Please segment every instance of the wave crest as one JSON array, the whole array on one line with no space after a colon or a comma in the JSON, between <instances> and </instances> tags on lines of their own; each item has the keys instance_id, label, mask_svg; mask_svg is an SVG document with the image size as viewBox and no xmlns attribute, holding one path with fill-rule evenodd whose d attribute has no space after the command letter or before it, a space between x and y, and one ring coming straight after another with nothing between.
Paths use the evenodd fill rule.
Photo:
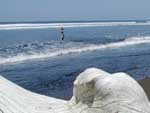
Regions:
<instances>
[{"instance_id":1,"label":"wave crest","mask_svg":"<svg viewBox=\"0 0 150 113\"><path fill-rule=\"evenodd\" d=\"M41 59L52 57L54 57L62 55L66 55L72 53L80 53L88 51L92 51L106 49L113 49L128 46L132 45L141 44L150 43L150 37L148 36L146 37L134 37L128 38L122 41L109 43L107 44L90 44L78 43L72 42L64 43L52 42L45 43L39 44L30 44L22 46L17 46L18 52L17 50L13 48L14 53L12 55L12 49L11 51L7 48L8 53L7 54L8 56L1 54L0 60L0 64L10 63L26 61L26 60ZM21 53L20 50L22 49L23 49ZM0 52L2 53L1 50Z\"/></svg>"},{"instance_id":2,"label":"wave crest","mask_svg":"<svg viewBox=\"0 0 150 113\"><path fill-rule=\"evenodd\" d=\"M0 24L0 30L6 30L21 29L36 29L51 28L59 28L63 26L64 27L83 27L98 26L119 26L134 25L150 25L150 22L141 23L137 23L137 22L132 21L130 22L95 22L79 23L42 23L44 24L36 23L30 23L22 24L24 23L16 24Z\"/></svg>"}]
</instances>

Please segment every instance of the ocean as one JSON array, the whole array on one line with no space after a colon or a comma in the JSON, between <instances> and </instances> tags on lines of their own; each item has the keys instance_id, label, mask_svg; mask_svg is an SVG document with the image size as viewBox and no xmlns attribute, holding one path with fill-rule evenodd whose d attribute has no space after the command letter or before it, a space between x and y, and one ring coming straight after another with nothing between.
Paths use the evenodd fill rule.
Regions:
<instances>
[{"instance_id":1,"label":"ocean","mask_svg":"<svg viewBox=\"0 0 150 113\"><path fill-rule=\"evenodd\" d=\"M24 88L37 93L53 97L64 99L70 99L72 95L73 82L78 75L83 71L88 68L93 67L99 68L111 73L120 72L125 72L129 74L137 80L145 78L150 76L150 22L145 22L127 21L123 22L119 21L112 22L106 21L108 22L87 22L81 21L83 22L48 22L12 23L0 23L0 75L1 75ZM61 42L60 35L60 27L64 27L65 36L65 40Z\"/></svg>"}]
</instances>

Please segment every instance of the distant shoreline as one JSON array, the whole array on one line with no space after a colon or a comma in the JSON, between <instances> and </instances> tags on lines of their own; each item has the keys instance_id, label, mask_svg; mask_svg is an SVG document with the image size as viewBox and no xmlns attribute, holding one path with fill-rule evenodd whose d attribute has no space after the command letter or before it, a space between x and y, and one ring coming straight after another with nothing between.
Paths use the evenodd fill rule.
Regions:
<instances>
[{"instance_id":1,"label":"distant shoreline","mask_svg":"<svg viewBox=\"0 0 150 113\"><path fill-rule=\"evenodd\" d=\"M150 21L150 20L146 19L148 20L79 20L65 21L0 21L0 24L13 24L18 23L16 24L23 23L73 23L71 22L76 23L84 23L91 22L89 23L96 22L130 22L145 23Z\"/></svg>"}]
</instances>

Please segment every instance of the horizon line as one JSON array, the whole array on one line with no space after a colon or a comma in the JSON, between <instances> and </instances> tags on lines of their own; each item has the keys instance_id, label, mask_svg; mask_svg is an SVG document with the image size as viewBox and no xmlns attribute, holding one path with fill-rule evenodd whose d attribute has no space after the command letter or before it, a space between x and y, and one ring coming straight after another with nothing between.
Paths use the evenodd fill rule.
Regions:
<instances>
[{"instance_id":1,"label":"horizon line","mask_svg":"<svg viewBox=\"0 0 150 113\"><path fill-rule=\"evenodd\" d=\"M27 20L23 21L0 21L0 23L38 23L36 22L41 23L62 23L62 22L66 23L69 22L67 23L72 22L127 22L131 21L142 22L150 21L150 19L119 19L121 20L117 19L116 20L112 19L114 20L66 20L62 21L58 20L60 21L55 20L57 21L45 20L29 20L25 21Z\"/></svg>"}]
</instances>

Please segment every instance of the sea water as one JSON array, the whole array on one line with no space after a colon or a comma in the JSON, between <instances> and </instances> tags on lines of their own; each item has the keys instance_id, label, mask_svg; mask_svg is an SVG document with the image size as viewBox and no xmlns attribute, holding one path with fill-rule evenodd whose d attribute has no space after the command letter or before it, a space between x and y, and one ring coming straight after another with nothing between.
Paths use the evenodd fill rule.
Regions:
<instances>
[{"instance_id":1,"label":"sea water","mask_svg":"<svg viewBox=\"0 0 150 113\"><path fill-rule=\"evenodd\" d=\"M0 23L0 74L8 79L24 88L37 93L63 99L69 99L72 95L72 90L73 82L80 72L81 72L87 68L96 67L102 69L111 73L120 72L125 72L129 74L137 80L147 77L150 77L150 26L149 22L139 23L131 21L127 22L68 22L64 23L48 22L40 23L36 22L32 23ZM65 36L65 40L63 42L60 38L60 27L64 27Z\"/></svg>"}]
</instances>

